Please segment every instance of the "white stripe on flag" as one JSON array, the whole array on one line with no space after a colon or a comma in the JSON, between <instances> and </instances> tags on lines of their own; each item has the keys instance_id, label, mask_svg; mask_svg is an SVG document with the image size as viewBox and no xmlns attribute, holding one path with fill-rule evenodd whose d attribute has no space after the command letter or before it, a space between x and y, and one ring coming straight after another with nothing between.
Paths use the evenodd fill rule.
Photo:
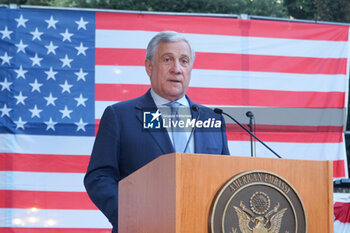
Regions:
<instances>
[{"instance_id":1,"label":"white stripe on flag","mask_svg":"<svg viewBox=\"0 0 350 233\"><path fill-rule=\"evenodd\" d=\"M37 228L111 228L111 224L109 223L107 219L100 211L96 210L70 210L48 209L8 209L0 208L0 227L14 227Z\"/></svg>"},{"instance_id":2,"label":"white stripe on flag","mask_svg":"<svg viewBox=\"0 0 350 233\"><path fill-rule=\"evenodd\" d=\"M350 223L343 223L339 221L334 221L334 233L349 233L350 231Z\"/></svg>"},{"instance_id":3,"label":"white stripe on flag","mask_svg":"<svg viewBox=\"0 0 350 233\"><path fill-rule=\"evenodd\" d=\"M288 143L270 142L266 142L266 144L284 159L290 159L313 160L343 160L345 156L345 147L343 143ZM230 154L234 156L251 156L250 141L228 141L229 146ZM275 158L277 157L266 148L258 142L256 142L256 153L257 157L262 157ZM320 155L324 156L321 159Z\"/></svg>"},{"instance_id":4,"label":"white stripe on flag","mask_svg":"<svg viewBox=\"0 0 350 233\"><path fill-rule=\"evenodd\" d=\"M184 35L190 42L196 52L221 53L247 54L262 55L285 56L305 57L328 58L347 58L347 42L339 41L323 41L311 40L289 39L264 38L254 37L232 36L197 34L185 34ZM105 30L96 30L96 48L122 48L145 49L149 41L158 32L142 31Z\"/></svg>"},{"instance_id":5,"label":"white stripe on flag","mask_svg":"<svg viewBox=\"0 0 350 233\"><path fill-rule=\"evenodd\" d=\"M345 92L347 87L344 84L347 78L346 75L323 75L317 74L313 75L307 74L294 74L284 73L262 72L229 71L221 70L212 70L194 69L192 72L192 76L190 84L191 87L218 88L254 89L261 90L294 91L306 91L329 92L334 91ZM96 84L125 84L146 85L150 85L150 80L145 71L144 66L105 66L99 65L95 67ZM133 78L130 78L130 74L133 74Z\"/></svg>"},{"instance_id":6,"label":"white stripe on flag","mask_svg":"<svg viewBox=\"0 0 350 233\"><path fill-rule=\"evenodd\" d=\"M13 190L36 191L51 191L74 192L86 192L83 182L84 174L76 173L72 173L36 172L0 171L0 190Z\"/></svg>"},{"instance_id":7,"label":"white stripe on flag","mask_svg":"<svg viewBox=\"0 0 350 233\"><path fill-rule=\"evenodd\" d=\"M24 135L20 134L16 135L12 134L0 134L0 153L19 153L42 154L72 155L90 155L91 153L94 140L94 137L80 136L52 136L30 135Z\"/></svg>"}]
</instances>

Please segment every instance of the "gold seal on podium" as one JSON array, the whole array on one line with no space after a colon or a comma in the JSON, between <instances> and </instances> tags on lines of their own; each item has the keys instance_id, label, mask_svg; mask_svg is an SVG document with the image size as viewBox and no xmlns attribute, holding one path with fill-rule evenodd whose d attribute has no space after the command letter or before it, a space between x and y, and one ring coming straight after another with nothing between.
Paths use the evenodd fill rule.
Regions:
<instances>
[{"instance_id":1,"label":"gold seal on podium","mask_svg":"<svg viewBox=\"0 0 350 233\"><path fill-rule=\"evenodd\" d=\"M214 233L307 233L307 219L303 204L299 196L291 185L283 178L275 174L265 171L249 171L237 175L230 179L221 187L213 201L209 218L209 232Z\"/></svg>"}]
</instances>

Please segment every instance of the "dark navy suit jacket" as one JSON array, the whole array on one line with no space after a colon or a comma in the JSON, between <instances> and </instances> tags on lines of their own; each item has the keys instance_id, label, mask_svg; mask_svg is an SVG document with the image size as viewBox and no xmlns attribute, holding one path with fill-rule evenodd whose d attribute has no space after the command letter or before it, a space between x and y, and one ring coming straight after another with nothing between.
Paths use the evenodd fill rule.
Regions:
<instances>
[{"instance_id":1,"label":"dark navy suit jacket","mask_svg":"<svg viewBox=\"0 0 350 233\"><path fill-rule=\"evenodd\" d=\"M84 184L91 199L109 220L113 226L113 232L117 232L118 220L118 181L122 179L156 158L161 155L175 152L166 129L156 130L151 130L143 129L143 111L150 108L157 109L149 91L144 95L134 99L117 103L107 107L101 119L99 129L95 141L87 172L84 179ZM225 124L221 115L214 113L212 109L203 106L199 106L200 119L205 120L212 118L222 121L222 126L220 130L207 131L196 129L194 133L194 139L195 153L210 154L229 154L227 143ZM192 114L192 118L196 118L199 114L191 109ZM190 107L194 104L189 98Z\"/></svg>"}]
</instances>

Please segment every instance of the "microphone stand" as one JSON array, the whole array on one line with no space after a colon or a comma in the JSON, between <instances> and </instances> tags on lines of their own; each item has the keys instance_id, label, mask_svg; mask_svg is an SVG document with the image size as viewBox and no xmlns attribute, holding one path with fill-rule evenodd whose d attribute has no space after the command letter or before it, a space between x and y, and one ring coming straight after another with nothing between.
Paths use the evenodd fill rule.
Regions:
<instances>
[{"instance_id":1,"label":"microphone stand","mask_svg":"<svg viewBox=\"0 0 350 233\"><path fill-rule=\"evenodd\" d=\"M230 118L232 120L248 133L254 138L258 141L263 145L277 157L279 158L283 158L279 155L273 150L268 146L261 140L255 135L252 133L240 123L231 116L228 114L222 111L224 110L217 108L216 109L215 107L214 112L218 114L223 114Z\"/></svg>"},{"instance_id":2,"label":"microphone stand","mask_svg":"<svg viewBox=\"0 0 350 233\"><path fill-rule=\"evenodd\" d=\"M195 103L194 105L192 105L191 109L196 112L198 112L198 115L196 119L194 127L192 129L188 140L183 153L186 153L186 151L189 145L190 141L193 136L193 134L196 128L196 123L200 117L200 113L199 108Z\"/></svg>"},{"instance_id":3,"label":"microphone stand","mask_svg":"<svg viewBox=\"0 0 350 233\"><path fill-rule=\"evenodd\" d=\"M253 130L253 120L254 116L252 112L250 111L249 110L246 114L247 117L249 117L249 123L248 125L250 132L254 133ZM253 139L252 135L250 135L250 139L251 153L251 157L254 157L253 140Z\"/></svg>"}]
</instances>

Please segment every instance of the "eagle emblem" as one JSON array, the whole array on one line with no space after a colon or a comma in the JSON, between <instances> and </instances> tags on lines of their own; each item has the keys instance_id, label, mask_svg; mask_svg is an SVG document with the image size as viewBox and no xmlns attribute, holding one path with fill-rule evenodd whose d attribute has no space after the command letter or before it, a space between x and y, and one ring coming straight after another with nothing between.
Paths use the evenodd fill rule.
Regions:
<instances>
[{"instance_id":1,"label":"eagle emblem","mask_svg":"<svg viewBox=\"0 0 350 233\"><path fill-rule=\"evenodd\" d=\"M241 200L240 204L240 208L234 205L233 207L238 217L239 228L242 233L279 233L281 225L282 219L287 209L288 208L284 208L279 211L280 205L278 202L273 209L267 212L269 208L270 204L270 199L265 193L261 192L257 192L251 197L250 201L250 205L251 209L246 208L246 207ZM232 228L232 233L236 233L237 229Z\"/></svg>"},{"instance_id":2,"label":"eagle emblem","mask_svg":"<svg viewBox=\"0 0 350 233\"><path fill-rule=\"evenodd\" d=\"M209 216L209 233L290 233L294 232L303 233L307 233L307 219L303 204L298 194L287 181L275 174L266 171L255 170L243 172L234 176L224 184L218 192L212 204Z\"/></svg>"}]
</instances>

